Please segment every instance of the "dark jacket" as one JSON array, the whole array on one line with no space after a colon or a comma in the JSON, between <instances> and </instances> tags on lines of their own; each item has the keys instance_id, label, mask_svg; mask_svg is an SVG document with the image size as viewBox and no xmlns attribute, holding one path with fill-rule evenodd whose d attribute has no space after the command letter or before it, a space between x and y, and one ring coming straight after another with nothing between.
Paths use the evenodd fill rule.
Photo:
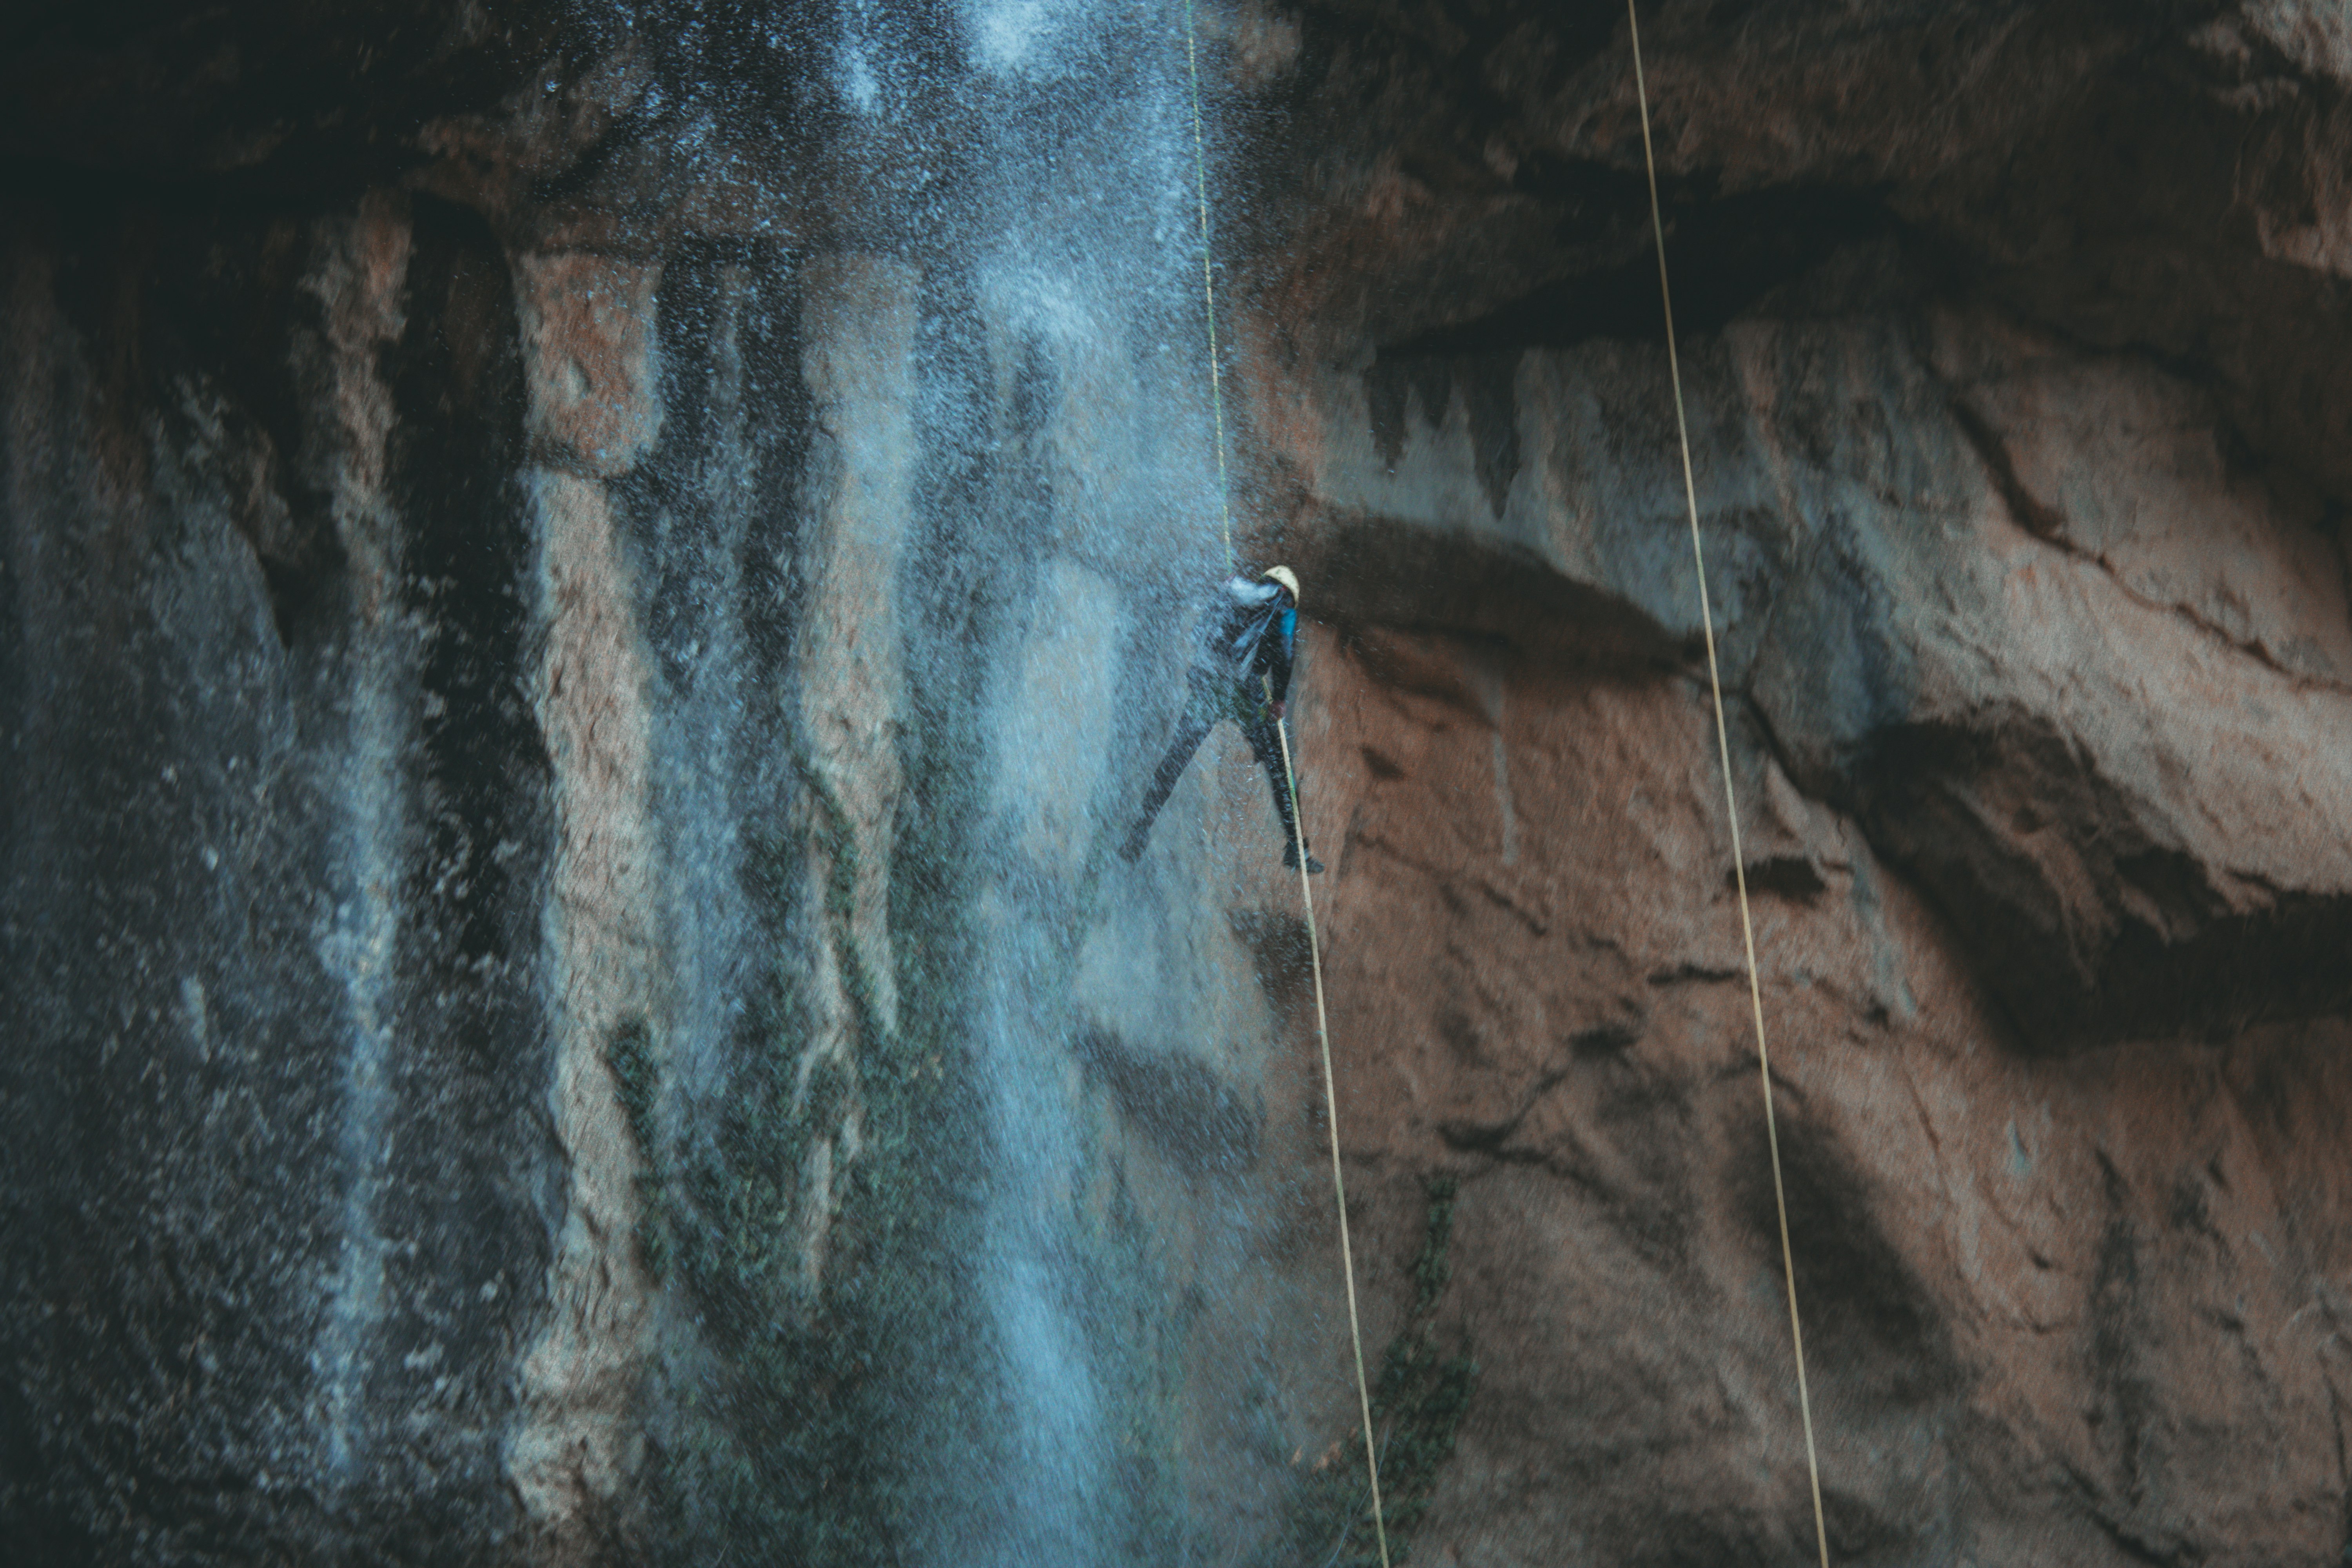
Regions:
<instances>
[{"instance_id":1,"label":"dark jacket","mask_svg":"<svg viewBox=\"0 0 2352 1568\"><path fill-rule=\"evenodd\" d=\"M1286 590L1275 583L1235 576L1225 580L1206 620L1194 679L1209 677L1230 692L1252 701L1284 702L1291 680L1297 611Z\"/></svg>"}]
</instances>

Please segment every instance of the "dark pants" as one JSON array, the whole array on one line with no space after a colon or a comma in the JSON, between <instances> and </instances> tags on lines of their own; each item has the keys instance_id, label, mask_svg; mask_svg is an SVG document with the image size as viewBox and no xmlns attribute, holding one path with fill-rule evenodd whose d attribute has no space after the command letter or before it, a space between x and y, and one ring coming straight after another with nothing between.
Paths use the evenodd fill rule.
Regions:
<instances>
[{"instance_id":1,"label":"dark pants","mask_svg":"<svg viewBox=\"0 0 2352 1568\"><path fill-rule=\"evenodd\" d=\"M1283 830L1286 855L1299 842L1292 793L1286 786L1282 742L1271 712L1253 693L1234 689L1218 678L1195 672L1186 711L1155 773L1139 817L1120 851L1129 862L1141 857L1156 818L1210 731L1222 719L1232 718L1239 724L1256 761L1265 769Z\"/></svg>"}]
</instances>

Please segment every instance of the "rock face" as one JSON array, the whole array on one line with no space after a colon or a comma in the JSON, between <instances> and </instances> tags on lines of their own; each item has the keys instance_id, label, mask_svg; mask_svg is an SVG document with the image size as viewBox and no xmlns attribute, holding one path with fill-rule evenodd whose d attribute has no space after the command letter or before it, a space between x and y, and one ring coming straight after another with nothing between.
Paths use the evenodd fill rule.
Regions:
<instances>
[{"instance_id":1,"label":"rock face","mask_svg":"<svg viewBox=\"0 0 2352 1568\"><path fill-rule=\"evenodd\" d=\"M1727 15L1669 7L1646 31L1665 179L1701 511L1725 662L1833 1557L1841 1561L2334 1562L2347 1542L2337 1324L2347 1265L2330 1148L2346 1114L2341 1063L2352 789L2337 395L2291 318L2341 295L2340 269L2271 237L2330 222L2295 153L2343 112L2331 12L2217 8L2178 35L2090 9L1945 6L1929 13ZM1349 829L1330 911L1348 1125L1391 1235L1412 1236L1429 1173L1454 1176L1453 1279L1435 1333L1475 1349L1484 1372L1420 1539L1465 1561L1798 1561L1811 1541L1726 833L1717 801L1659 316L1633 303L1643 228L1622 28L1427 9L1336 15L1303 120L1360 129L1296 175L1298 244L1268 249L1253 384L1265 466L1339 601L1308 739Z\"/></svg>"},{"instance_id":2,"label":"rock face","mask_svg":"<svg viewBox=\"0 0 2352 1568\"><path fill-rule=\"evenodd\" d=\"M1368 1562L1298 890L1273 862L1265 788L1236 742L1211 745L1135 868L1109 855L1174 709L1188 595L1218 566L1181 21L982 7L397 7L42 15L0 37L4 323L0 955L18 1040L0 1071L0 1529L26 1562ZM2352 632L2347 556L2352 33L2332 5L1675 4L1642 26L1832 1557L1839 1563L2336 1563L2352 1544L2341 1400L2352 1383ZM1416 1562L1801 1563L1815 1552L1777 1223L1622 8L1336 1L1201 11L1240 555L1297 564L1308 616L1297 721L1362 1300L1392 1522Z\"/></svg>"}]
</instances>

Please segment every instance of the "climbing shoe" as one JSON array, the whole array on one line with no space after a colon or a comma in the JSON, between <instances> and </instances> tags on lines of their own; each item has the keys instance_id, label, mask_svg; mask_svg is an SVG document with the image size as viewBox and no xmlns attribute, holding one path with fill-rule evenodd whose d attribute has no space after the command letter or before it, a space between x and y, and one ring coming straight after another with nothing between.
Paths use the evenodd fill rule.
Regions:
<instances>
[{"instance_id":1,"label":"climbing shoe","mask_svg":"<svg viewBox=\"0 0 2352 1568\"><path fill-rule=\"evenodd\" d=\"M1283 863L1286 868L1297 869L1299 864L1297 844L1294 841L1286 845L1283 854ZM1307 857L1306 866L1309 874L1320 874L1325 868L1323 863L1310 853Z\"/></svg>"}]
</instances>

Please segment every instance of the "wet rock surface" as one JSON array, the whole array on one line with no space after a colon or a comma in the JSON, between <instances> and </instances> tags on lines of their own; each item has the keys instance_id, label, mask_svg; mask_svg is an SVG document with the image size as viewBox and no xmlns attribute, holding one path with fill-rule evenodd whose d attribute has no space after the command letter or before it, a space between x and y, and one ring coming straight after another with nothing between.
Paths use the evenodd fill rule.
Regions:
<instances>
[{"instance_id":1,"label":"wet rock surface","mask_svg":"<svg viewBox=\"0 0 2352 1568\"><path fill-rule=\"evenodd\" d=\"M0 1070L0 1529L26 1562L1368 1561L1301 925L1246 751L1221 731L1132 871L1108 856L1181 686L1182 594L1221 561L1194 394L1198 267L1123 316L1087 304L1088 258L1013 289L952 237L1045 224L1129 258L1096 195L1172 99L1067 83L1184 80L1177 22L1125 11L1063 85L970 87L1004 41L958 12L656 8L41 9L2 30L1 959L17 1044ZM1643 36L1832 1557L1838 1563L2335 1563L2352 1537L2341 1414L2352 1288L2352 640L2345 542L2351 31L2323 4L1645 6ZM1622 8L1328 3L1202 11L1242 552L1297 564L1309 623L1295 699L1369 1352L1414 1562L1795 1563L1813 1552L1776 1218Z\"/></svg>"}]
</instances>

